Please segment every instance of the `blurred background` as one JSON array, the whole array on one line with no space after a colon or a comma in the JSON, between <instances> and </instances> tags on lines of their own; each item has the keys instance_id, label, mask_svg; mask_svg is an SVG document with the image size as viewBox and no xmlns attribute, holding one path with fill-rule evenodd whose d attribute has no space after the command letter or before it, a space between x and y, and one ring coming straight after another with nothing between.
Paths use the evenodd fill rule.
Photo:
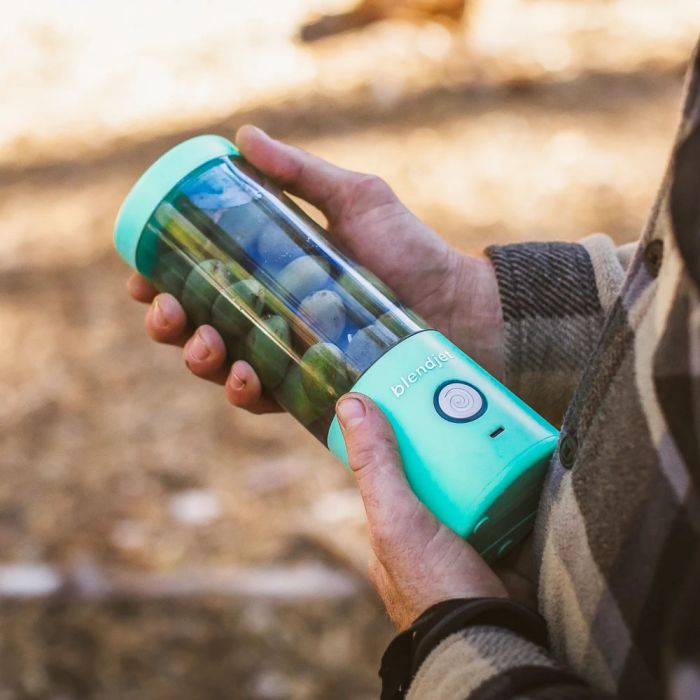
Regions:
<instances>
[{"instance_id":1,"label":"blurred background","mask_svg":"<svg viewBox=\"0 0 700 700\"><path fill-rule=\"evenodd\" d=\"M345 166L382 175L416 213L463 250L477 252L490 242L576 238L602 229L621 242L635 239L648 211L671 145L684 69L700 26L700 5L694 0L481 0L455 1L244 0L83 2L75 0L2 1L0 85L0 699L353 698L378 697L377 663L392 631L364 576L367 551L362 508L350 477L305 431L286 416L253 417L231 409L218 389L189 377L177 350L155 346L144 337L143 309L128 300L124 287L128 271L111 248L112 225L121 200L142 170L169 146L196 133L217 132L230 137L247 121Z\"/></svg>"}]
</instances>

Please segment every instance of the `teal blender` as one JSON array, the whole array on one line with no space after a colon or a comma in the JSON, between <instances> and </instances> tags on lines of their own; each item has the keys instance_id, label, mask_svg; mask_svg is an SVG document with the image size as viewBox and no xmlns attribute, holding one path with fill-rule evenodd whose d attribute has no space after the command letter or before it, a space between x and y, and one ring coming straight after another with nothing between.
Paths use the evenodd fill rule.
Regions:
<instances>
[{"instance_id":1,"label":"teal blender","mask_svg":"<svg viewBox=\"0 0 700 700\"><path fill-rule=\"evenodd\" d=\"M153 282L157 288L178 297L193 325L211 324L222 334L230 359L245 359L255 368L266 391L346 464L346 450L334 411L335 401L348 390L367 394L381 407L395 430L406 475L415 493L440 520L472 543L489 561L503 554L530 529L539 498L542 479L557 440L557 430L411 310L405 307L379 279L344 256L327 239L326 232L244 160L233 144L220 136L199 136L174 147L153 164L132 188L120 210L115 229L115 247L128 264Z\"/></svg>"}]
</instances>

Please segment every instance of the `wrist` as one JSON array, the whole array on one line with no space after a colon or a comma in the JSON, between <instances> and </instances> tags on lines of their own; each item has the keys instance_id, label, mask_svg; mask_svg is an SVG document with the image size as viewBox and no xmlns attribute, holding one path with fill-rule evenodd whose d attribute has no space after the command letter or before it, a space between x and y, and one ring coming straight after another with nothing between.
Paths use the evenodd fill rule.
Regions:
<instances>
[{"instance_id":1,"label":"wrist","mask_svg":"<svg viewBox=\"0 0 700 700\"><path fill-rule=\"evenodd\" d=\"M453 275L455 282L452 297L452 306L447 330L451 340L461 347L470 357L502 382L505 375L504 350L504 322L496 273L491 261L485 256L470 256L454 250Z\"/></svg>"},{"instance_id":2,"label":"wrist","mask_svg":"<svg viewBox=\"0 0 700 700\"><path fill-rule=\"evenodd\" d=\"M514 633L542 647L547 646L547 630L545 621L539 614L507 599L495 598L468 598L443 601L433 606L416 619L412 626L395 637L384 653L380 670L382 681L382 698L403 698L419 668L431 653L449 636L475 626L497 627Z\"/></svg>"}]
</instances>

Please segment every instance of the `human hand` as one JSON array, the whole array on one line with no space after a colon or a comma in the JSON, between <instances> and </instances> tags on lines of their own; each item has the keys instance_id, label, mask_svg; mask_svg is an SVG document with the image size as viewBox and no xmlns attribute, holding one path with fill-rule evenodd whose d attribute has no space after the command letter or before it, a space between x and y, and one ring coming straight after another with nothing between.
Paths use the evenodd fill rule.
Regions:
<instances>
[{"instance_id":1,"label":"human hand","mask_svg":"<svg viewBox=\"0 0 700 700\"><path fill-rule=\"evenodd\" d=\"M497 377L503 376L503 324L496 279L491 263L485 258L468 256L455 250L407 209L388 186L379 178L342 169L299 149L274 140L255 127L245 126L237 133L237 145L246 159L285 190L311 203L327 216L330 236L338 246L384 281L406 305L425 318L432 327L440 330L475 360ZM172 295L161 294L139 274L133 274L127 288L134 299L151 304L146 316L146 327L150 337L159 342L183 346L185 363L196 376L224 384L230 403L257 413L280 409L274 401L263 394L262 387L252 367L239 359L228 372L224 342L212 326L202 326L192 336L182 307Z\"/></svg>"},{"instance_id":2,"label":"human hand","mask_svg":"<svg viewBox=\"0 0 700 700\"><path fill-rule=\"evenodd\" d=\"M530 570L531 558L526 548L499 566L498 571L492 569L464 539L438 521L413 493L404 474L393 430L380 409L364 395L352 393L341 398L337 405L337 414L347 449L349 463L357 482L367 515L372 553L369 565L369 576L396 627L400 630L408 628L418 616L434 604L448 599L484 597L508 597L535 608L534 589Z\"/></svg>"}]
</instances>

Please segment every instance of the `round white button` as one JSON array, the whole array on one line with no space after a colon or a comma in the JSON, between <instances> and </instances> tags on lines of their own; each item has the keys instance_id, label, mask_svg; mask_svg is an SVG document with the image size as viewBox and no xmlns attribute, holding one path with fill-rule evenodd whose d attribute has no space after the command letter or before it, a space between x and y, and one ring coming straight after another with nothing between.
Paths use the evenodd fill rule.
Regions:
<instances>
[{"instance_id":1,"label":"round white button","mask_svg":"<svg viewBox=\"0 0 700 700\"><path fill-rule=\"evenodd\" d=\"M455 380L441 385L436 392L434 402L436 410L444 418L453 422L466 422L474 420L482 415L486 408L486 402L480 391L475 387L463 381Z\"/></svg>"}]
</instances>

